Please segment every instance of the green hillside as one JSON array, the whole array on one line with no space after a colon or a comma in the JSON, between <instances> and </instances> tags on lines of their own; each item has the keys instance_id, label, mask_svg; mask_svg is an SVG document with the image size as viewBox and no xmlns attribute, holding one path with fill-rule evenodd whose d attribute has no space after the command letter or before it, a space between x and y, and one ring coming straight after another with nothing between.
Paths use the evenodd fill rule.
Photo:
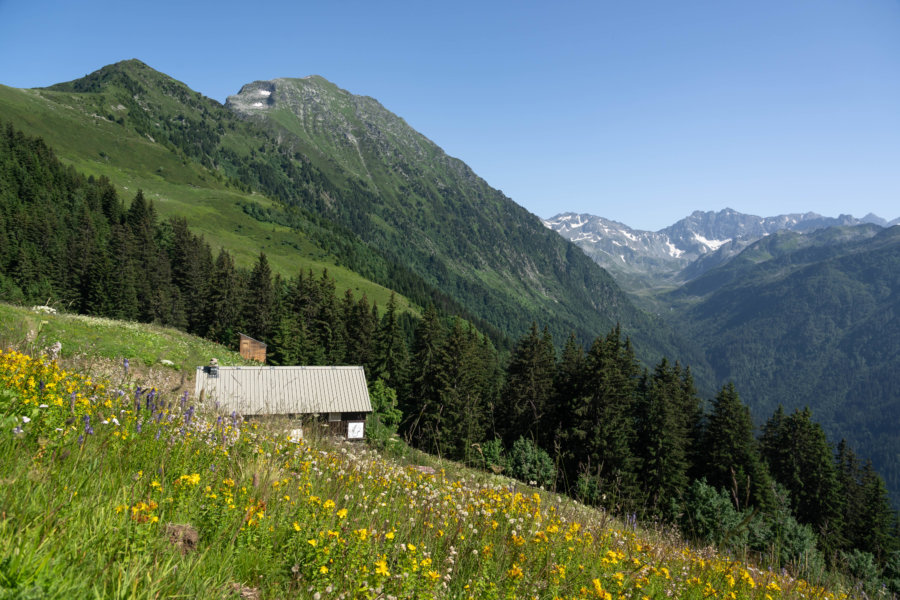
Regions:
<instances>
[{"instance_id":1,"label":"green hillside","mask_svg":"<svg viewBox=\"0 0 900 600\"><path fill-rule=\"evenodd\" d=\"M900 497L900 468L895 460L900 450L900 437L893 420L884 417L900 412L900 368L900 226L887 229L865 225L847 228L831 228L805 235L781 231L759 241L726 265L713 270L668 296L678 306L673 319L704 348L719 382L734 381L760 420L769 416L780 403L788 410L809 406L832 439L846 438L861 456L869 457L885 479L895 500Z\"/></svg>"},{"instance_id":2,"label":"green hillside","mask_svg":"<svg viewBox=\"0 0 900 600\"><path fill-rule=\"evenodd\" d=\"M119 102L122 89L109 90L104 94L72 93L48 90L23 90L0 86L0 117L26 133L42 137L63 161L85 174L109 177L122 197L129 200L141 188L163 218L176 216L186 218L195 232L203 235L212 246L227 248L240 266L250 267L261 252L265 252L274 270L285 276L293 276L302 270L327 268L341 289L353 289L384 305L389 300L390 290L341 265L340 260L317 239L311 239L296 227L258 221L247 213L271 209L275 204L272 200L243 186L230 184L224 175L199 164L170 143L150 138L123 122L128 113ZM322 227L304 221L305 226L323 238ZM202 102L217 105L214 101L202 97Z\"/></svg>"},{"instance_id":3,"label":"green hillside","mask_svg":"<svg viewBox=\"0 0 900 600\"><path fill-rule=\"evenodd\" d=\"M50 314L29 308L0 303L0 348L18 347L36 356L57 342L61 344L59 356L62 361L90 364L100 361L114 363L121 369L124 359L129 359L131 368L154 367L166 370L184 372L188 378L193 377L193 370L198 366L208 364L211 358L217 358L221 364L238 365L251 363L241 358L239 354L213 342L167 327L73 314Z\"/></svg>"}]
</instances>

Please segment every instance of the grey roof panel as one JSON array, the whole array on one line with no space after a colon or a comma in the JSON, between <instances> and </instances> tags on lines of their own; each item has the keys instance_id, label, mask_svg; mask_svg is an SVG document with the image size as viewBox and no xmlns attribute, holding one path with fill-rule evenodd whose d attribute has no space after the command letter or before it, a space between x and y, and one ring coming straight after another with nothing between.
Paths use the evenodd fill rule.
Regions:
<instances>
[{"instance_id":1,"label":"grey roof panel","mask_svg":"<svg viewBox=\"0 0 900 600\"><path fill-rule=\"evenodd\" d=\"M227 367L219 366L218 377L210 377L204 367L197 367L195 393L199 398L201 391L206 399L217 402L223 410L234 410L244 415L263 414L300 414L338 412L371 412L372 408L368 393L363 367L356 366L326 367L300 366L274 367L261 366L241 367Z\"/></svg>"}]
</instances>

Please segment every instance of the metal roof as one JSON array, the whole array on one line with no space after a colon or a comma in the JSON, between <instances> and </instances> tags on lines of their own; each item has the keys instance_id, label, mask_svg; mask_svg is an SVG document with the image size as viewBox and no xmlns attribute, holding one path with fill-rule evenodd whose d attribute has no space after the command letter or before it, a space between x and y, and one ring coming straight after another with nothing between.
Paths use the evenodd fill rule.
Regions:
<instances>
[{"instance_id":1,"label":"metal roof","mask_svg":"<svg viewBox=\"0 0 900 600\"><path fill-rule=\"evenodd\" d=\"M218 377L210 377L210 367L197 367L195 393L200 398L201 391L206 400L218 402L221 409L238 412L243 415L326 413L333 412L371 412L372 408L367 388L364 370L362 366L286 366L282 367L260 366L218 366Z\"/></svg>"}]
</instances>

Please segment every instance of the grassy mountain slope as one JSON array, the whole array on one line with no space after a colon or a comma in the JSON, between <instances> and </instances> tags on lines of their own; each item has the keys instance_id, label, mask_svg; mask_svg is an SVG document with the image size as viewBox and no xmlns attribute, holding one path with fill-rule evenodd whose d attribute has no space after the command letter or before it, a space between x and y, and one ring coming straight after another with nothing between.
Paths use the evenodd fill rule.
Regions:
<instances>
[{"instance_id":1,"label":"grassy mountain slope","mask_svg":"<svg viewBox=\"0 0 900 600\"><path fill-rule=\"evenodd\" d=\"M35 356L57 342L61 342L60 359L67 361L75 361L87 358L88 362L110 361L120 368L123 359L128 358L133 369L143 367L162 367L170 362L169 369L185 372L187 377L192 377L195 366L208 364L211 358L217 358L221 364L237 365L256 364L241 358L240 354L215 343L171 328L72 314L48 314L23 307L0 303L0 348L16 347Z\"/></svg>"},{"instance_id":2,"label":"grassy mountain slope","mask_svg":"<svg viewBox=\"0 0 900 600\"><path fill-rule=\"evenodd\" d=\"M114 86L101 92L65 91L75 87L63 85L55 89L23 90L0 86L0 117L26 133L42 137L56 152L61 159L85 174L108 177L116 186L121 196L129 201L139 188L153 201L161 217L180 216L188 219L193 229L204 236L214 248L226 247L241 266L250 267L260 251L265 252L274 270L290 277L302 269L328 269L340 288L363 292L383 306L389 300L390 290L343 266L338 258L318 240L286 225L262 221L247 214L250 209L271 210L277 203L259 193L251 193L219 171L207 168L161 136L148 136L132 125L131 114L120 101L126 96L126 88ZM304 222L308 230L321 231L321 226ZM144 112L140 104L132 104L129 110ZM143 88L154 89L156 75ZM221 106L211 100L200 99L212 106ZM129 64L139 71L154 71Z\"/></svg>"},{"instance_id":3,"label":"grassy mountain slope","mask_svg":"<svg viewBox=\"0 0 900 600\"><path fill-rule=\"evenodd\" d=\"M719 382L733 381L760 420L768 417L780 403L790 410L809 406L833 439L846 438L862 456L870 457L886 481L894 499L900 498L900 469L895 458L900 450L900 435L887 415L898 414L900 402L895 390L900 389L900 227L882 229L869 225L827 229L805 235L783 231L758 241L725 266L712 270L669 296L680 305L675 318L704 347Z\"/></svg>"}]
</instances>

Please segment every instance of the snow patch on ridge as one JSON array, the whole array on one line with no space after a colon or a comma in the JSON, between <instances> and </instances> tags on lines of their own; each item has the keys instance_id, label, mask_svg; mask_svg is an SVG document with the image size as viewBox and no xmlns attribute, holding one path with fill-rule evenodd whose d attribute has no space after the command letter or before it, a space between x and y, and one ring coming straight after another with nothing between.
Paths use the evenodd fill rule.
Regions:
<instances>
[{"instance_id":1,"label":"snow patch on ridge","mask_svg":"<svg viewBox=\"0 0 900 600\"><path fill-rule=\"evenodd\" d=\"M714 251L718 249L727 243L731 242L731 238L723 240L709 240L702 236L697 233L693 233L693 238L697 241Z\"/></svg>"},{"instance_id":2,"label":"snow patch on ridge","mask_svg":"<svg viewBox=\"0 0 900 600\"><path fill-rule=\"evenodd\" d=\"M666 245L669 255L675 258L679 258L685 253L684 250L678 249L670 240L666 240Z\"/></svg>"}]
</instances>

